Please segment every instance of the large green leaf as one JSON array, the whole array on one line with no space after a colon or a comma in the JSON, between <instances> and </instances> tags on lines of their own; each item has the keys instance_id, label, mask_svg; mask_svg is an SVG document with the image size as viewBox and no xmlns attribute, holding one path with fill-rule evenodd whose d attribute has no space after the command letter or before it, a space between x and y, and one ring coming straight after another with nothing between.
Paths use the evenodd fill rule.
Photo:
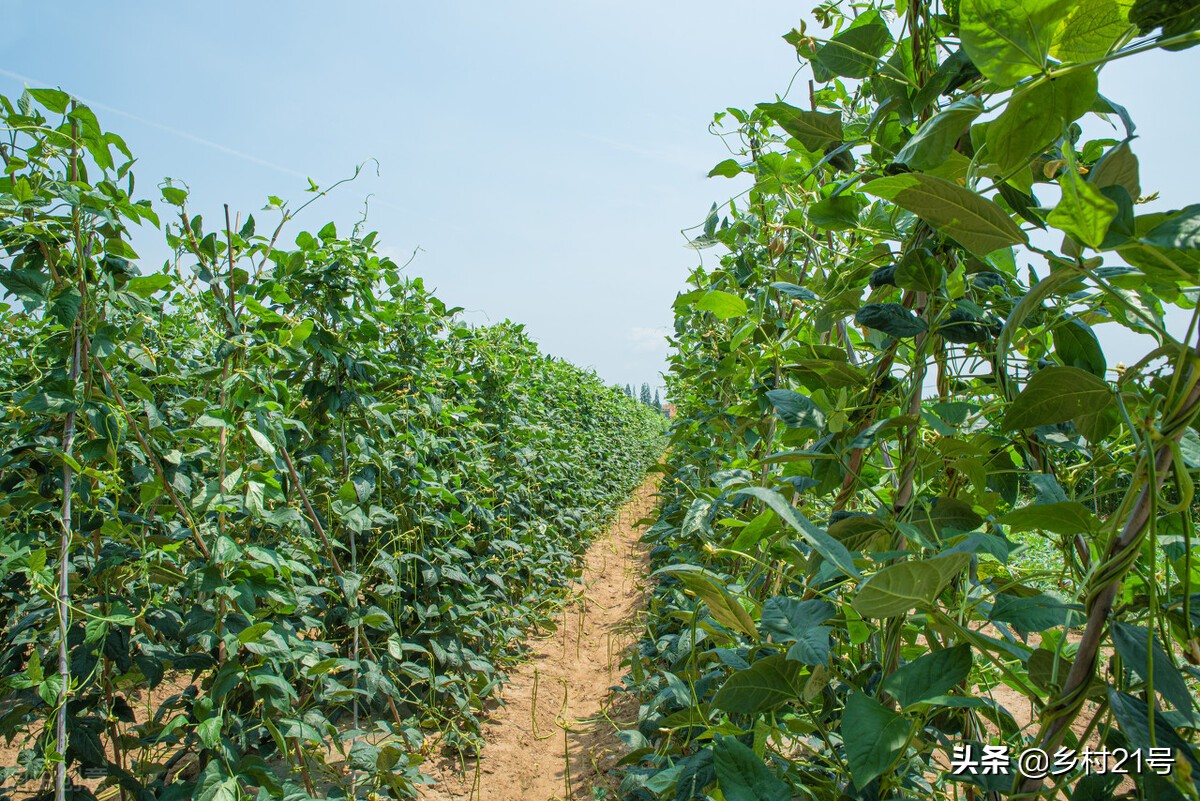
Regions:
<instances>
[{"instance_id":1,"label":"large green leaf","mask_svg":"<svg viewBox=\"0 0 1200 801\"><path fill-rule=\"evenodd\" d=\"M1139 161L1132 151L1127 140L1111 148L1094 166L1086 178L1100 189L1110 186L1120 186L1126 189L1131 199L1136 199L1141 195Z\"/></svg>"},{"instance_id":2,"label":"large green leaf","mask_svg":"<svg viewBox=\"0 0 1200 801\"><path fill-rule=\"evenodd\" d=\"M908 739L910 724L907 720L870 697L858 691L852 691L847 699L841 722L840 731L845 748L848 765L856 788L864 789L891 765Z\"/></svg>"},{"instance_id":3,"label":"large green leaf","mask_svg":"<svg viewBox=\"0 0 1200 801\"><path fill-rule=\"evenodd\" d=\"M1001 88L1012 86L1022 79L1042 71L1061 27L1073 7L1073 0L962 0L959 6L960 22L959 32L963 47L976 67L991 81Z\"/></svg>"},{"instance_id":4,"label":"large green leaf","mask_svg":"<svg viewBox=\"0 0 1200 801\"><path fill-rule=\"evenodd\" d=\"M1151 229L1141 240L1145 244L1157 247L1171 249L1194 250L1200 249L1200 203L1186 207L1182 211L1172 212L1168 218Z\"/></svg>"},{"instance_id":5,"label":"large green leaf","mask_svg":"<svg viewBox=\"0 0 1200 801\"><path fill-rule=\"evenodd\" d=\"M1131 747L1147 752L1153 747L1170 748L1175 758L1187 760L1193 772L1200 772L1200 762L1195 755L1193 749L1175 730L1162 712L1156 709L1152 710L1146 701L1110 687L1108 691L1109 704L1120 730L1128 740Z\"/></svg>"},{"instance_id":6,"label":"large green leaf","mask_svg":"<svg viewBox=\"0 0 1200 801\"><path fill-rule=\"evenodd\" d=\"M1107 368L1107 362L1103 349L1091 327L1078 317L1072 316L1053 328L1052 337L1056 355L1063 364L1081 369L1101 378L1105 376Z\"/></svg>"},{"instance_id":7,"label":"large green leaf","mask_svg":"<svg viewBox=\"0 0 1200 801\"><path fill-rule=\"evenodd\" d=\"M864 187L865 191L891 201L920 217L944 234L952 237L977 256L984 256L997 249L1029 241L1023 231L999 206L974 192L950 181L922 174L907 174L875 179Z\"/></svg>"},{"instance_id":8,"label":"large green leaf","mask_svg":"<svg viewBox=\"0 0 1200 801\"><path fill-rule=\"evenodd\" d=\"M836 76L858 79L868 77L879 69L879 58L892 46L893 38L887 26L877 11L871 10L860 15L850 27L834 36L831 40L820 48L812 58L814 79L823 83Z\"/></svg>"},{"instance_id":9,"label":"large green leaf","mask_svg":"<svg viewBox=\"0 0 1200 801\"><path fill-rule=\"evenodd\" d=\"M853 608L863 617L882 618L898 616L917 608L926 608L932 605L937 596L953 578L963 570L970 561L970 555L965 553L952 553L937 558L902 562L885 567L867 580L852 601Z\"/></svg>"},{"instance_id":10,"label":"large green leaf","mask_svg":"<svg viewBox=\"0 0 1200 801\"><path fill-rule=\"evenodd\" d=\"M840 143L843 138L842 120L839 114L803 110L782 102L760 103L757 107L765 112L806 149L815 152L820 151L831 144Z\"/></svg>"},{"instance_id":11,"label":"large green leaf","mask_svg":"<svg viewBox=\"0 0 1200 801\"><path fill-rule=\"evenodd\" d=\"M1156 282L1182 284L1200 282L1200 252L1192 249L1169 247L1162 244L1166 239L1159 238L1159 244L1149 244L1141 241L1140 237L1147 236L1161 225L1170 221L1174 215L1170 213L1150 213L1136 216L1135 221L1135 233L1139 238L1117 248L1117 252L1125 261L1143 271Z\"/></svg>"},{"instance_id":12,"label":"large green leaf","mask_svg":"<svg viewBox=\"0 0 1200 801\"><path fill-rule=\"evenodd\" d=\"M941 650L924 655L898 669L883 682L883 689L894 697L903 709L943 695L969 675L972 665L972 652L969 644L961 644L952 648Z\"/></svg>"},{"instance_id":13,"label":"large green leaf","mask_svg":"<svg viewBox=\"0 0 1200 801\"><path fill-rule=\"evenodd\" d=\"M957 101L924 123L893 159L915 170L928 170L940 166L949 156L959 139L984 109L980 99L972 95Z\"/></svg>"},{"instance_id":14,"label":"large green leaf","mask_svg":"<svg viewBox=\"0 0 1200 801\"><path fill-rule=\"evenodd\" d=\"M996 165L1001 172L1008 173L1026 164L1063 134L1065 126L1077 119L1090 109L1097 96L1097 75L1091 70L1081 69L1059 77L1041 82L1014 93L1002 114L988 125L985 138L987 147L981 159Z\"/></svg>"},{"instance_id":15,"label":"large green leaf","mask_svg":"<svg viewBox=\"0 0 1200 801\"><path fill-rule=\"evenodd\" d=\"M1118 211L1118 205L1093 184L1088 182L1075 171L1073 163L1069 161L1067 167L1060 179L1061 199L1045 219L1048 223L1070 235L1083 244L1093 248L1100 247Z\"/></svg>"},{"instance_id":16,"label":"large green leaf","mask_svg":"<svg viewBox=\"0 0 1200 801\"><path fill-rule=\"evenodd\" d=\"M1157 636L1153 636L1152 649L1149 651L1151 632L1143 627L1115 621L1112 628L1113 642L1124 663L1125 667L1132 670L1145 680L1149 681L1151 673L1155 690L1190 719L1194 719L1194 701L1185 681L1179 670L1172 662L1158 640Z\"/></svg>"},{"instance_id":17,"label":"large green leaf","mask_svg":"<svg viewBox=\"0 0 1200 801\"><path fill-rule=\"evenodd\" d=\"M729 712L753 715L770 709L799 696L803 688L800 674L803 669L799 662L789 660L779 653L756 661L748 668L736 672L729 676L713 698L713 707Z\"/></svg>"},{"instance_id":18,"label":"large green leaf","mask_svg":"<svg viewBox=\"0 0 1200 801\"><path fill-rule=\"evenodd\" d=\"M764 487L748 487L735 493L735 497L748 495L757 498L765 503L802 536L808 545L826 560L834 564L846 575L852 578L858 578L860 574L854 564L853 558L848 550L843 545L816 526L790 504L778 493Z\"/></svg>"},{"instance_id":19,"label":"large green leaf","mask_svg":"<svg viewBox=\"0 0 1200 801\"><path fill-rule=\"evenodd\" d=\"M868 303L859 308L855 315L855 322L860 325L880 331L897 338L909 338L925 333L928 329L928 324L903 305L896 303Z\"/></svg>"},{"instance_id":20,"label":"large green leaf","mask_svg":"<svg viewBox=\"0 0 1200 801\"><path fill-rule=\"evenodd\" d=\"M744 300L736 295L720 290L711 290L703 295L694 305L697 310L709 312L720 319L729 319L747 314L748 308Z\"/></svg>"},{"instance_id":21,"label":"large green leaf","mask_svg":"<svg viewBox=\"0 0 1200 801\"><path fill-rule=\"evenodd\" d=\"M784 389L777 389L766 392L766 396L780 417L788 427L797 428L810 428L821 432L825 426L826 420L824 412L808 397L795 391Z\"/></svg>"},{"instance_id":22,"label":"large green leaf","mask_svg":"<svg viewBox=\"0 0 1200 801\"><path fill-rule=\"evenodd\" d=\"M672 575L697 595L707 606L714 619L726 626L746 634L755 634L755 624L753 619L737 599L731 594L718 577L700 567L692 565L673 565L661 569L656 573Z\"/></svg>"},{"instance_id":23,"label":"large green leaf","mask_svg":"<svg viewBox=\"0 0 1200 801\"><path fill-rule=\"evenodd\" d=\"M836 608L830 603L821 599L800 600L776 595L765 602L760 616L759 629L762 635L770 635L776 642L794 642L787 654L787 658L809 665L822 665L828 662L830 647L830 627L821 625L835 614Z\"/></svg>"},{"instance_id":24,"label":"large green leaf","mask_svg":"<svg viewBox=\"0 0 1200 801\"><path fill-rule=\"evenodd\" d=\"M1047 629L1065 625L1072 621L1077 621L1080 617L1076 607L1069 606L1052 596L1044 594L1028 597L1022 597L1005 593L995 595L993 607L988 617L988 621L1008 623L1020 630L1028 632L1039 632Z\"/></svg>"},{"instance_id":25,"label":"large green leaf","mask_svg":"<svg viewBox=\"0 0 1200 801\"><path fill-rule=\"evenodd\" d=\"M1057 32L1049 54L1065 62L1087 62L1102 58L1127 34L1133 31L1127 16L1134 0L1073 0L1072 7L1061 28Z\"/></svg>"},{"instance_id":26,"label":"large green leaf","mask_svg":"<svg viewBox=\"0 0 1200 801\"><path fill-rule=\"evenodd\" d=\"M1001 427L1007 430L1022 429L1070 421L1081 416L1095 414L1104 410L1113 400L1112 392L1107 382L1088 372L1074 367L1053 366L1037 371L1008 409Z\"/></svg>"},{"instance_id":27,"label":"large green leaf","mask_svg":"<svg viewBox=\"0 0 1200 801\"><path fill-rule=\"evenodd\" d=\"M1061 501L1056 503L1032 504L1009 512L995 521L1016 531L1044 530L1066 535L1082 534L1095 532L1099 527L1099 520L1085 507L1077 501Z\"/></svg>"},{"instance_id":28,"label":"large green leaf","mask_svg":"<svg viewBox=\"0 0 1200 801\"><path fill-rule=\"evenodd\" d=\"M766 799L786 799L791 795L788 785L768 770L764 763L753 750L731 736L719 734L712 745L713 759L718 784L726 801L762 801Z\"/></svg>"}]
</instances>

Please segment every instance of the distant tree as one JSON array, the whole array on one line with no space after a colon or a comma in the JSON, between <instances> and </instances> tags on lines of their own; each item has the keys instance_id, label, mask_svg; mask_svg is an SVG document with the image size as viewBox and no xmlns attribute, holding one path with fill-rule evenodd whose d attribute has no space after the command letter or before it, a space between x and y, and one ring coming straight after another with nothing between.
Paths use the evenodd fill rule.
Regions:
<instances>
[{"instance_id":1,"label":"distant tree","mask_svg":"<svg viewBox=\"0 0 1200 801\"><path fill-rule=\"evenodd\" d=\"M652 405L652 396L650 387L648 383L643 383L640 392L640 399L641 403L648 406Z\"/></svg>"},{"instance_id":2,"label":"distant tree","mask_svg":"<svg viewBox=\"0 0 1200 801\"><path fill-rule=\"evenodd\" d=\"M634 392L631 385L627 383L624 390L626 396L633 400L634 397Z\"/></svg>"},{"instance_id":3,"label":"distant tree","mask_svg":"<svg viewBox=\"0 0 1200 801\"><path fill-rule=\"evenodd\" d=\"M653 407L658 410L662 412L662 406L658 390L655 390L653 398Z\"/></svg>"}]
</instances>

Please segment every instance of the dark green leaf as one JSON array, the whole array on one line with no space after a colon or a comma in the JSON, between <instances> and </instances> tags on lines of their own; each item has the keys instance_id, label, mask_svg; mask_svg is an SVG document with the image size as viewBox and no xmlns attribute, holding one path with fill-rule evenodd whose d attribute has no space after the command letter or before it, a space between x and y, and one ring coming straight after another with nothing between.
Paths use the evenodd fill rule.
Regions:
<instances>
[{"instance_id":1,"label":"dark green leaf","mask_svg":"<svg viewBox=\"0 0 1200 801\"><path fill-rule=\"evenodd\" d=\"M1189 719L1194 719L1194 701L1183 677L1162 647L1156 635L1153 639L1152 653L1148 651L1150 632L1146 628L1116 621L1112 626L1113 643L1122 658L1125 667L1132 670L1146 681L1150 680L1148 666L1152 671L1154 689Z\"/></svg>"},{"instance_id":2,"label":"dark green leaf","mask_svg":"<svg viewBox=\"0 0 1200 801\"><path fill-rule=\"evenodd\" d=\"M793 428L809 428L820 431L824 429L826 420L824 412L808 397L795 391L783 389L771 390L766 393L767 398L786 425Z\"/></svg>"},{"instance_id":3,"label":"dark green leaf","mask_svg":"<svg viewBox=\"0 0 1200 801\"><path fill-rule=\"evenodd\" d=\"M883 682L883 689L894 697L903 709L916 704L945 694L968 676L972 666L972 653L970 645L964 643L951 648L926 654L899 668Z\"/></svg>"},{"instance_id":4,"label":"dark green leaf","mask_svg":"<svg viewBox=\"0 0 1200 801\"><path fill-rule=\"evenodd\" d=\"M1057 32L1073 7L1072 0L962 0L959 6L960 22L959 30L963 48L984 76L1001 88L1012 86L1020 80L1043 71Z\"/></svg>"},{"instance_id":5,"label":"dark green leaf","mask_svg":"<svg viewBox=\"0 0 1200 801\"><path fill-rule=\"evenodd\" d=\"M802 690L801 672L803 668L799 663L788 659L782 655L777 654L756 661L747 669L735 672L724 683L713 698L713 706L724 711L752 715L768 710L799 696Z\"/></svg>"},{"instance_id":6,"label":"dark green leaf","mask_svg":"<svg viewBox=\"0 0 1200 801\"><path fill-rule=\"evenodd\" d=\"M909 722L874 699L858 691L852 691L847 700L840 727L848 764L856 788L865 788L892 764L907 740L910 727Z\"/></svg>"},{"instance_id":7,"label":"dark green leaf","mask_svg":"<svg viewBox=\"0 0 1200 801\"><path fill-rule=\"evenodd\" d=\"M915 170L928 170L940 166L954 149L957 142L983 110L982 100L974 96L969 96L954 103L924 123L893 159Z\"/></svg>"},{"instance_id":8,"label":"dark green leaf","mask_svg":"<svg viewBox=\"0 0 1200 801\"><path fill-rule=\"evenodd\" d=\"M856 313L855 320L857 324L880 331L897 338L913 337L926 332L928 328L927 323L901 304L895 303L872 303L863 305Z\"/></svg>"},{"instance_id":9,"label":"dark green leaf","mask_svg":"<svg viewBox=\"0 0 1200 801\"><path fill-rule=\"evenodd\" d=\"M806 149L812 152L819 152L829 145L840 143L844 137L840 114L806 111L782 102L758 104L758 108L765 112Z\"/></svg>"},{"instance_id":10,"label":"dark green leaf","mask_svg":"<svg viewBox=\"0 0 1200 801\"><path fill-rule=\"evenodd\" d=\"M1106 358L1097 337L1089 326L1077 317L1072 316L1053 329L1052 335L1056 355L1064 365L1082 369L1100 378L1104 378L1107 368Z\"/></svg>"},{"instance_id":11,"label":"dark green leaf","mask_svg":"<svg viewBox=\"0 0 1200 801\"><path fill-rule=\"evenodd\" d=\"M1009 407L1002 426L1007 430L1033 428L1039 426L1070 421L1081 416L1100 412L1112 402L1112 391L1105 381L1088 372L1074 367L1052 366L1036 372L1026 386Z\"/></svg>"},{"instance_id":12,"label":"dark green leaf","mask_svg":"<svg viewBox=\"0 0 1200 801\"><path fill-rule=\"evenodd\" d=\"M1063 135L1064 127L1088 111L1097 96L1097 76L1092 70L1078 70L1056 78L1046 80L1014 93L1003 113L988 125L986 139L987 147L981 158L996 165L1000 172L1008 173L1024 165Z\"/></svg>"},{"instance_id":13,"label":"dark green leaf","mask_svg":"<svg viewBox=\"0 0 1200 801\"><path fill-rule=\"evenodd\" d=\"M759 625L759 630L763 636L770 635L776 642L794 642L787 654L787 658L809 665L822 665L828 662L830 647L830 628L820 625L832 617L837 609L829 602L817 599L803 601L776 595L765 602L762 609Z\"/></svg>"},{"instance_id":14,"label":"dark green leaf","mask_svg":"<svg viewBox=\"0 0 1200 801\"><path fill-rule=\"evenodd\" d=\"M766 799L785 799L790 793L789 786L769 771L760 758L752 750L732 736L721 735L713 742L712 751L717 781L726 801L762 801Z\"/></svg>"},{"instance_id":15,"label":"dark green leaf","mask_svg":"<svg viewBox=\"0 0 1200 801\"><path fill-rule=\"evenodd\" d=\"M970 561L970 554L953 553L933 559L902 562L885 567L869 578L861 587L852 602L853 608L863 617L882 618L898 616L917 608L926 608L932 605L935 599L950 581L963 570Z\"/></svg>"},{"instance_id":16,"label":"dark green leaf","mask_svg":"<svg viewBox=\"0 0 1200 801\"><path fill-rule=\"evenodd\" d=\"M970 190L943 179L921 174L906 174L873 180L864 187L867 192L891 201L920 217L943 233L952 237L974 254L981 257L999 248L1027 242L1027 236L999 206Z\"/></svg>"}]
</instances>

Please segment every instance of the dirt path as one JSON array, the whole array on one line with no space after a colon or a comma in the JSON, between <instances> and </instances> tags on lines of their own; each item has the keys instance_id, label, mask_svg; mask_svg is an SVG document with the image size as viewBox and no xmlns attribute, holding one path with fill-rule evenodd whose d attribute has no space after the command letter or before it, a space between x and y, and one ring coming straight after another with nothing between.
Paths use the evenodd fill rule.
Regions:
<instances>
[{"instance_id":1,"label":"dirt path","mask_svg":"<svg viewBox=\"0 0 1200 801\"><path fill-rule=\"evenodd\" d=\"M605 787L615 796L612 777L605 775L619 757L614 721L629 719L636 708L617 708L610 687L620 682L622 654L638 639L638 616L643 608L646 562L639 540L642 530L632 525L652 511L658 476L653 473L634 494L608 532L589 548L581 581L572 587L573 598L559 616L559 628L550 636L533 642L531 660L519 667L501 693L504 704L484 727L485 744L480 760L466 759L465 770L457 759L444 758L423 767L436 781L421 794L423 801L593 801L592 787Z\"/></svg>"}]
</instances>

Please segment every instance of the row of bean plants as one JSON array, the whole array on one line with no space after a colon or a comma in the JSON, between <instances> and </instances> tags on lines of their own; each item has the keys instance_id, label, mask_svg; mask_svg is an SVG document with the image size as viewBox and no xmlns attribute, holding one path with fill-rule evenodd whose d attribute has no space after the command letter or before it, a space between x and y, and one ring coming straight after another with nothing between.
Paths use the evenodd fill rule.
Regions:
<instances>
[{"instance_id":1,"label":"row of bean plants","mask_svg":"<svg viewBox=\"0 0 1200 801\"><path fill-rule=\"evenodd\" d=\"M1192 426L1200 401L1200 205L1164 212L1142 211L1153 190L1140 185L1135 122L1100 86L1104 65L1153 50L1178 51L1200 42L1200 6L1159 0L876 0L816 8L820 30L788 33L802 67L782 98L716 114L713 127L731 150L711 176L750 178L753 187L711 213L691 244L725 253L696 269L677 300L668 394L677 406L660 511L649 533L658 580L646 637L626 681L642 701L636 727L626 731L625 795L659 799L883 799L1069 795L1075 799L1198 797L1196 680L1200 678L1200 566L1194 554L1193 477L1200 464L1200 440ZM1113 751L1108 772L1018 770L1017 755L1038 747L1069 769L1075 751L1088 746ZM1113 364L1101 345L1135 334L1150 344L1135 364ZM1122 752L1145 755L1165 748L1170 774L1125 760L1126 777L1112 771ZM1053 556L1047 570L1014 567L1030 542ZM1178 150L1154 156L1190 163L1181 131ZM980 763L986 745L998 756L992 771Z\"/></svg>"},{"instance_id":2,"label":"row of bean plants","mask_svg":"<svg viewBox=\"0 0 1200 801\"><path fill-rule=\"evenodd\" d=\"M377 249L377 237L358 226L346 237L332 223L315 232L286 232L298 209L270 197L268 231L225 210L215 223L191 212L186 187L167 180L157 202L136 199L132 156L120 136L103 130L92 112L59 90L29 90L14 102L0 96L0 277L9 305L0 311L0 737L16 757L0 767L0 797L174 799L413 797L423 755L443 744L467 752L477 744L479 713L519 654L524 630L548 622L588 538L613 515L662 450L665 419L584 370L542 354L516 324L472 327ZM129 234L137 226L159 228L174 256L157 271L140 268Z\"/></svg>"}]
</instances>

